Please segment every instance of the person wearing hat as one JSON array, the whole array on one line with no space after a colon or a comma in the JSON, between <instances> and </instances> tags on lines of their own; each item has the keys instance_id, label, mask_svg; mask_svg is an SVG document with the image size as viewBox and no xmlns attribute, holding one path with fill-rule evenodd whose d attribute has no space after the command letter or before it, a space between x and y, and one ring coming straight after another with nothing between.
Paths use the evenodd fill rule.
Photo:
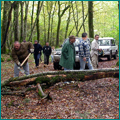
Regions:
<instances>
[{"instance_id":1,"label":"person wearing hat","mask_svg":"<svg viewBox=\"0 0 120 120\"><path fill-rule=\"evenodd\" d=\"M69 40L63 45L62 50L61 58L59 64L60 65L65 68L63 69L65 70L73 70L75 65L75 47L73 43L75 42L75 36L71 35L70 37L69 35Z\"/></svg>"},{"instance_id":2,"label":"person wearing hat","mask_svg":"<svg viewBox=\"0 0 120 120\"><path fill-rule=\"evenodd\" d=\"M34 54L35 64L38 69L39 63L39 59L41 55L42 46L39 44L37 40L35 40L34 43Z\"/></svg>"}]
</instances>

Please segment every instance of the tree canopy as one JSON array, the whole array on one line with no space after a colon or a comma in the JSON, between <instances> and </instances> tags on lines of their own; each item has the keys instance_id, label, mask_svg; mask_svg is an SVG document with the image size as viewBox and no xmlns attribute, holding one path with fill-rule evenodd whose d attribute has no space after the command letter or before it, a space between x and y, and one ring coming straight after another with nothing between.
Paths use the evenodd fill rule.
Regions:
<instances>
[{"instance_id":1,"label":"tree canopy","mask_svg":"<svg viewBox=\"0 0 120 120\"><path fill-rule=\"evenodd\" d=\"M90 6L89 1L17 1L14 5L12 10L11 13L10 12L12 4L13 6L14 1L1 1L1 21L2 25L1 38L1 44L4 42L5 34L7 28L8 20L10 23L6 38L6 43L2 49L2 53L6 53L6 49L10 52L13 45L13 42L17 40L21 42L22 40L30 41L34 43L34 39L39 41L41 45L45 45L45 42L49 42L52 47L53 45L58 47L61 45L65 38L69 37L69 35L74 35L80 37L83 32L87 32L88 33L88 37L94 37L93 34L99 34L101 38L102 37L114 37L119 43L119 2L117 1L92 1L92 5L90 10L89 4ZM11 15L11 19L8 18L9 14L12 14ZM93 25L91 24L91 20L93 21ZM91 15L90 17L91 13L92 11L92 17Z\"/></svg>"}]
</instances>

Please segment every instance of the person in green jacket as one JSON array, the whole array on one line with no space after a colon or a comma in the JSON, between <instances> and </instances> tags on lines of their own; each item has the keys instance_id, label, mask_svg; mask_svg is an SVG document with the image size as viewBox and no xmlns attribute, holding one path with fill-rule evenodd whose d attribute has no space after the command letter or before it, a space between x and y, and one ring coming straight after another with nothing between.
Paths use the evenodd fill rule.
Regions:
<instances>
[{"instance_id":1,"label":"person in green jacket","mask_svg":"<svg viewBox=\"0 0 120 120\"><path fill-rule=\"evenodd\" d=\"M63 68L64 66L64 70L73 70L75 63L75 47L73 43L75 42L75 36L71 35L70 37L69 35L69 40L63 45L62 50L61 58L59 63Z\"/></svg>"}]
</instances>

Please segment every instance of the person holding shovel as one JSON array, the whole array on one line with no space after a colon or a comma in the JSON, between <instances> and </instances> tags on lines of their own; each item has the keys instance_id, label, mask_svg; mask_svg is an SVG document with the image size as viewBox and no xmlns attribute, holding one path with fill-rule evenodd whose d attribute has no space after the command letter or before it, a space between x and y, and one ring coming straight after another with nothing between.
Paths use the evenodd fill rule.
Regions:
<instances>
[{"instance_id":1,"label":"person holding shovel","mask_svg":"<svg viewBox=\"0 0 120 120\"><path fill-rule=\"evenodd\" d=\"M15 41L14 44L14 46L12 50L12 55L11 53L14 63L15 61L14 66L14 77L18 77L19 75L20 68L23 67L24 70L26 75L29 75L29 68L28 59L26 58L28 58L30 54L34 52L34 47L32 43L30 42L24 42L20 43L17 41Z\"/></svg>"}]
</instances>

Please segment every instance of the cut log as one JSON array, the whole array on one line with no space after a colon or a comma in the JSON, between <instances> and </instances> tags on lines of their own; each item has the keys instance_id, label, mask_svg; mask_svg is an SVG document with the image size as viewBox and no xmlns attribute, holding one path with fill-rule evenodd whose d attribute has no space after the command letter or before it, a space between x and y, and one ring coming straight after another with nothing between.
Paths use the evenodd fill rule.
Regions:
<instances>
[{"instance_id":1,"label":"cut log","mask_svg":"<svg viewBox=\"0 0 120 120\"><path fill-rule=\"evenodd\" d=\"M74 79L75 75L76 75L80 77L79 79L82 80L87 80L89 79L87 78L92 79L97 79L103 77L101 78L110 77L115 77L119 78L119 68L106 68L108 69L104 68L106 69L102 69L88 70L84 70L82 71L78 70L62 71L52 71L46 72L35 74L30 75L21 77L11 78L7 80L1 82L1 87L3 87L7 85L11 82L16 81L21 81L27 79L41 76L50 75L58 75L58 76L62 74L62 75L66 75L66 78L65 76L66 80L68 77L68 80L71 76L71 79L69 81L72 79L76 80ZM59 79L58 81L54 81L53 79L53 83L59 82ZM46 83L46 82L41 80L41 83ZM48 78L48 83L51 82L51 80L50 82ZM89 76L89 77L88 78L86 76ZM92 75L90 76L88 75ZM63 78L62 76L61 78Z\"/></svg>"},{"instance_id":2,"label":"cut log","mask_svg":"<svg viewBox=\"0 0 120 120\"><path fill-rule=\"evenodd\" d=\"M50 92L47 94L44 93L39 83L37 83L38 88L39 92L38 92L41 98L42 97L41 101L42 100L45 99L52 100L52 97L48 94L50 94Z\"/></svg>"},{"instance_id":3,"label":"cut log","mask_svg":"<svg viewBox=\"0 0 120 120\"><path fill-rule=\"evenodd\" d=\"M39 94L41 98L42 96L42 98L46 96L46 95L43 91L39 83L37 83L38 90L38 94Z\"/></svg>"}]
</instances>

